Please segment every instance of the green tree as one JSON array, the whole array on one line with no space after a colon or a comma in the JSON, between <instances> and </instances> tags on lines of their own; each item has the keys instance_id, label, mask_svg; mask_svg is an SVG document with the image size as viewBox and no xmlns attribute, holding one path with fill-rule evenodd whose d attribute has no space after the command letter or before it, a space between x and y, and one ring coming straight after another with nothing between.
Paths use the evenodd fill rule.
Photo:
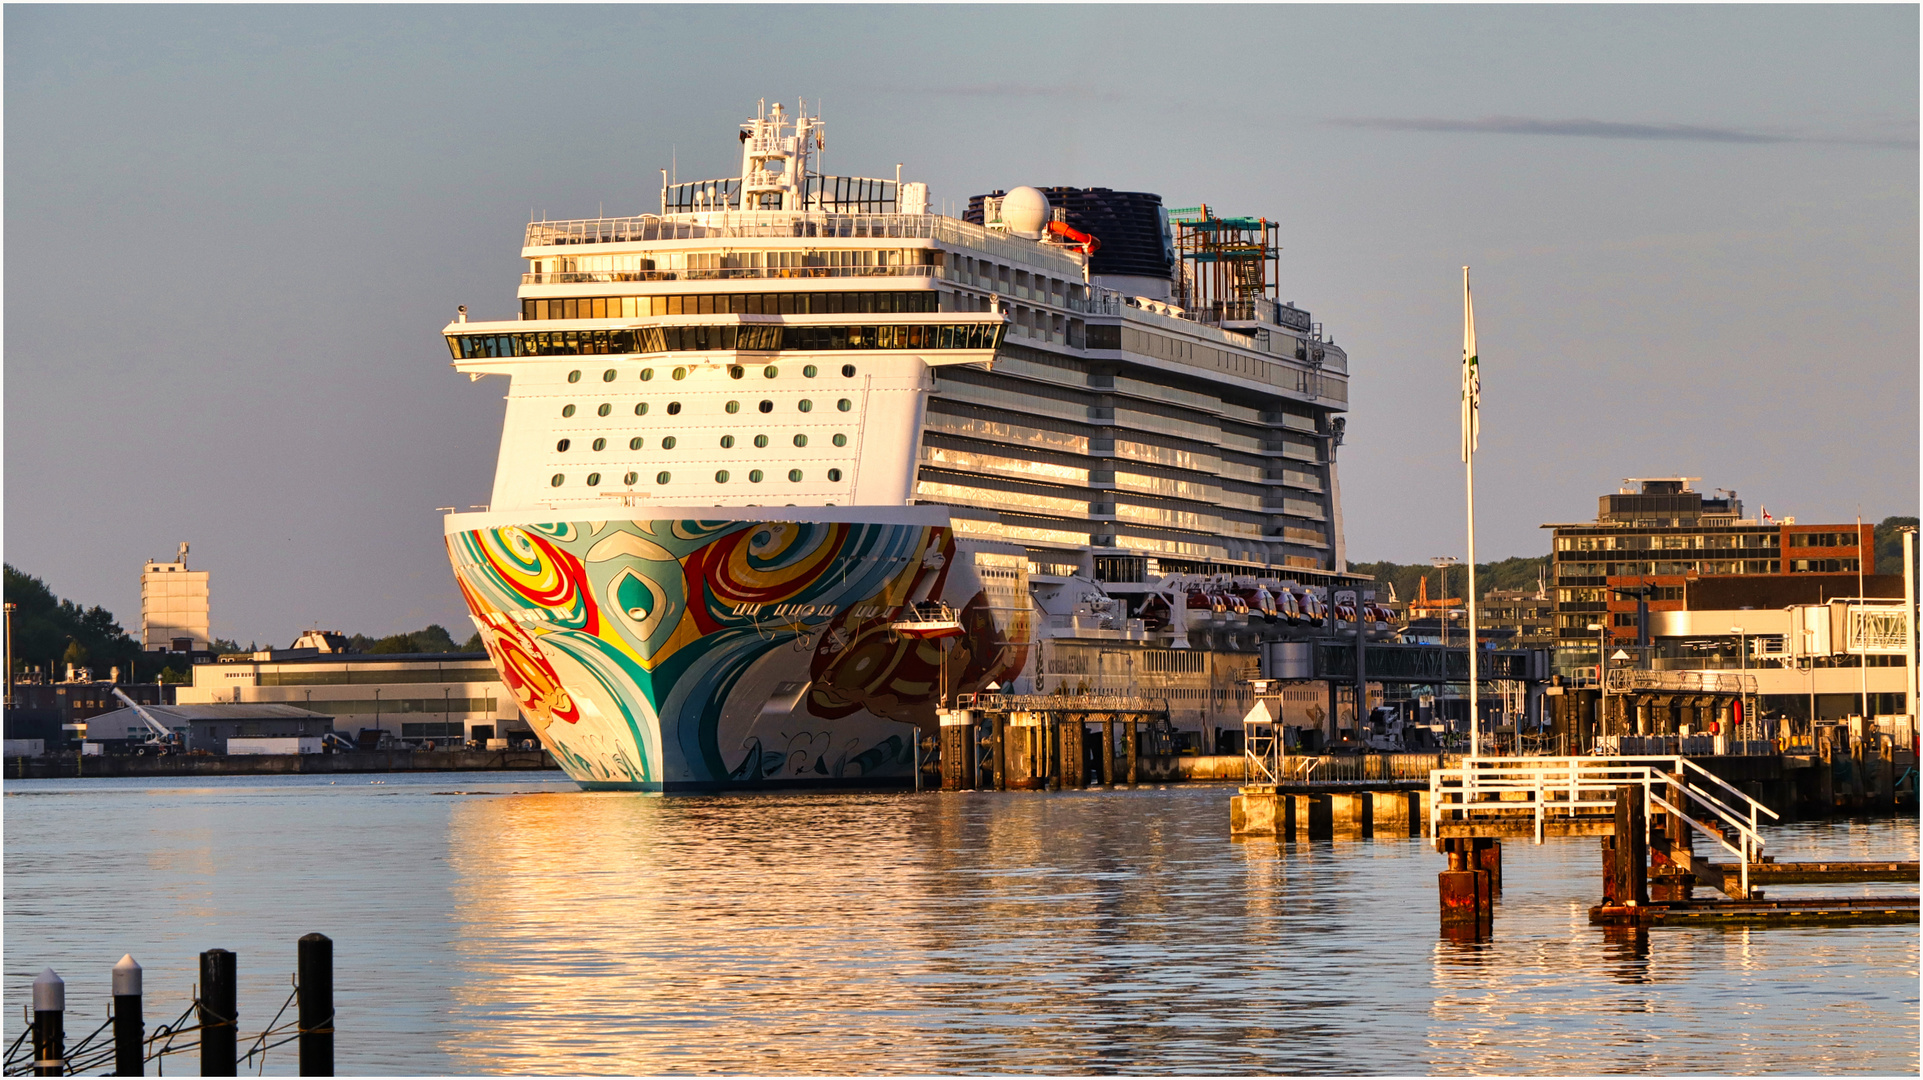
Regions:
<instances>
[{"instance_id":1,"label":"green tree","mask_svg":"<svg viewBox=\"0 0 1923 1080\"><path fill-rule=\"evenodd\" d=\"M89 664L103 677L111 666L119 666L127 677L137 677L136 661L142 658L138 644L118 625L112 613L99 606L87 607L56 597L41 579L4 565L4 600L17 606L12 619L14 662L18 672L34 667L58 675L71 649L78 658L75 664Z\"/></svg>"},{"instance_id":2,"label":"green tree","mask_svg":"<svg viewBox=\"0 0 1923 1080\"><path fill-rule=\"evenodd\" d=\"M1462 596L1467 574L1462 566L1451 566L1446 573L1447 591L1443 589L1443 580L1433 566L1424 564L1400 564L1386 562L1350 563L1351 572L1370 575L1376 579L1379 599L1387 599L1385 584L1394 584L1396 598L1405 602L1416 598L1421 578L1428 577L1428 595L1433 598ZM1534 557L1513 557L1494 562L1478 564L1476 569L1479 597L1485 597L1490 591L1518 589L1534 591L1549 567L1549 555Z\"/></svg>"},{"instance_id":3,"label":"green tree","mask_svg":"<svg viewBox=\"0 0 1923 1080\"><path fill-rule=\"evenodd\" d=\"M1889 516L1875 526L1873 537L1875 556L1874 573L1900 575L1903 571L1900 540L1900 529L1905 526L1916 528L1919 523L1918 517Z\"/></svg>"}]
</instances>

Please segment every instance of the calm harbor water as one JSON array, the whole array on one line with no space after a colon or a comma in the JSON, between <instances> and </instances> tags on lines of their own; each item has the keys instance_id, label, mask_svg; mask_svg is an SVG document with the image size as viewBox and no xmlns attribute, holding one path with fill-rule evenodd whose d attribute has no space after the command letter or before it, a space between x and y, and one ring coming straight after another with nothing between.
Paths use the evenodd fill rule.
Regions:
<instances>
[{"instance_id":1,"label":"calm harbor water","mask_svg":"<svg viewBox=\"0 0 1923 1080\"><path fill-rule=\"evenodd\" d=\"M69 1031L90 1030L106 1012L109 966L127 951L146 965L149 1024L177 1015L189 999L199 950L222 946L239 952L242 1032L259 1031L287 994L297 936L316 929L335 938L341 1073L735 1072L1636 1073L1918 1073L1918 932L1915 926L1814 930L1666 929L1624 938L1588 926L1585 911L1601 891L1594 840L1508 846L1494 942L1463 946L1438 940L1434 877L1443 860L1421 841L1239 842L1227 837L1228 787L1189 786L1108 793L767 795L665 798L577 791L554 774L4 782L5 1037L18 1034L32 976L50 964L68 980ZM1785 825L1769 837L1777 857L1918 858L1916 820ZM269 1056L266 1073L292 1073L291 1046ZM1915 893L1914 886L1847 886L1865 894ZM196 1061L174 1059L167 1072L193 1074Z\"/></svg>"}]
</instances>

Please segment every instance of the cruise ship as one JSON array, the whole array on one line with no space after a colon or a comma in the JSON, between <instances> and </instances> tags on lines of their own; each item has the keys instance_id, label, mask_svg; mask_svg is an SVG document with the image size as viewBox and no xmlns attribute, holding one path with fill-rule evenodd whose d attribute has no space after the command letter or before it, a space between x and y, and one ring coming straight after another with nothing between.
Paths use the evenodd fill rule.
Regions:
<instances>
[{"instance_id":1,"label":"cruise ship","mask_svg":"<svg viewBox=\"0 0 1923 1080\"><path fill-rule=\"evenodd\" d=\"M658 213L528 224L517 310L487 321L461 313L442 330L458 372L508 378L504 426L490 504L445 518L449 559L488 652L544 744L582 787L667 791L774 785L908 783L942 712L967 693L1134 694L1168 702L1165 744L1211 751L1250 705L1248 683L1294 643L1339 630L1388 633L1388 617L1345 566L1335 460L1347 403L1347 357L1306 311L1279 298L1277 222L1164 207L1156 194L1024 185L970 197L962 219L935 213L926 183L822 174L821 118L765 104L739 129L740 175L692 184L664 176ZM1310 720L1337 703L1298 693Z\"/></svg>"}]
</instances>

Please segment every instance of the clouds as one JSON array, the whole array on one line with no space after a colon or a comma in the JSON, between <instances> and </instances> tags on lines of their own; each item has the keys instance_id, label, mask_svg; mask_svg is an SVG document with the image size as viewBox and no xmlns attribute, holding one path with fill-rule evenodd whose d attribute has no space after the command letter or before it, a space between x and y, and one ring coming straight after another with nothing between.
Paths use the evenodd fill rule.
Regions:
<instances>
[{"instance_id":1,"label":"clouds","mask_svg":"<svg viewBox=\"0 0 1923 1080\"><path fill-rule=\"evenodd\" d=\"M1765 132L1728 127L1673 123L1631 123L1582 118L1546 119L1516 116L1492 116L1475 119L1369 117L1331 119L1326 123L1341 127L1395 131L1574 137L1604 139L1734 144L1786 144L1805 143L1916 148L1919 140L1914 136L1891 138Z\"/></svg>"}]
</instances>

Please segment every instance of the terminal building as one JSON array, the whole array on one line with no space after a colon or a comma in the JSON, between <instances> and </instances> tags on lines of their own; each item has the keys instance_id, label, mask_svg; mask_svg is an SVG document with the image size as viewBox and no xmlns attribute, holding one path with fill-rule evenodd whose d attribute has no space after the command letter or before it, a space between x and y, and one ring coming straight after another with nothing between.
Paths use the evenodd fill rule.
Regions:
<instances>
[{"instance_id":1,"label":"terminal building","mask_svg":"<svg viewBox=\"0 0 1923 1080\"><path fill-rule=\"evenodd\" d=\"M294 648L225 656L216 663L194 665L192 685L178 687L176 701L181 705L240 703L285 705L332 717L334 730L350 740L366 742L360 732L381 731L380 739L418 746L504 739L513 744L535 736L485 653L407 654L343 653L329 648L340 636L316 632L304 635Z\"/></svg>"}]
</instances>

